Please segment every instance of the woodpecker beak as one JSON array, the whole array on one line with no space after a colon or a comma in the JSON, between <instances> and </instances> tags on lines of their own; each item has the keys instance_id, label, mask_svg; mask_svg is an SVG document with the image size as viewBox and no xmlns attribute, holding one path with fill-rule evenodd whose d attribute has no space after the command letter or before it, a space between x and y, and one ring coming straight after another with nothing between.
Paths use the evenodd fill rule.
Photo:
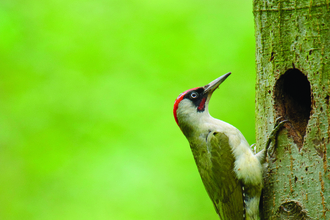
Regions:
<instances>
[{"instance_id":1,"label":"woodpecker beak","mask_svg":"<svg viewBox=\"0 0 330 220\"><path fill-rule=\"evenodd\" d=\"M210 83L204 86L204 94L211 93L213 93L214 90L218 88L218 86L232 73L230 72L226 74L222 76L221 76Z\"/></svg>"}]
</instances>

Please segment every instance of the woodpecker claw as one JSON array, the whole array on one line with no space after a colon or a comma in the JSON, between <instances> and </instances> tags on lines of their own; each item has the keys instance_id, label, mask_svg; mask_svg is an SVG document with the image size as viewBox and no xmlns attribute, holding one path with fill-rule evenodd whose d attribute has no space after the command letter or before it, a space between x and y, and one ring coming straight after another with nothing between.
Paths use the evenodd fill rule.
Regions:
<instances>
[{"instance_id":1,"label":"woodpecker claw","mask_svg":"<svg viewBox=\"0 0 330 220\"><path fill-rule=\"evenodd\" d=\"M268 156L272 156L275 150L276 149L269 150L270 145L272 141L273 139L274 141L273 148L275 148L277 141L277 136L279 131L283 126L286 123L290 121L286 120L286 119L281 121L282 117L279 117L278 119L277 117L274 128L269 136L268 140L267 140L265 149Z\"/></svg>"},{"instance_id":2,"label":"woodpecker claw","mask_svg":"<svg viewBox=\"0 0 330 220\"><path fill-rule=\"evenodd\" d=\"M257 151L256 146L256 144L255 143L250 146L250 147L253 151L255 155L256 153L256 149Z\"/></svg>"},{"instance_id":3,"label":"woodpecker claw","mask_svg":"<svg viewBox=\"0 0 330 220\"><path fill-rule=\"evenodd\" d=\"M284 121L288 121L285 119L283 118L285 117L281 116L276 118L274 128L281 122ZM282 120L283 119L285 120Z\"/></svg>"}]
</instances>

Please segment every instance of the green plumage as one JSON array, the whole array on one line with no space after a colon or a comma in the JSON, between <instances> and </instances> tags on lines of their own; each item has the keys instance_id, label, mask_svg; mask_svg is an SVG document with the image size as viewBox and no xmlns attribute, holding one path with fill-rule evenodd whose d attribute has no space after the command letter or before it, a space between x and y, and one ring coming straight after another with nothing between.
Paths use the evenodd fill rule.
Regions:
<instances>
[{"instance_id":1,"label":"green plumage","mask_svg":"<svg viewBox=\"0 0 330 220\"><path fill-rule=\"evenodd\" d=\"M210 132L206 138L205 144L201 145L200 141L190 141L190 145L200 174L205 187L214 205L217 212L222 220L230 220L243 219L243 197L241 184L234 173L234 164L235 160L229 144L229 139L224 133L218 132ZM197 145L193 143L199 143Z\"/></svg>"}]
</instances>

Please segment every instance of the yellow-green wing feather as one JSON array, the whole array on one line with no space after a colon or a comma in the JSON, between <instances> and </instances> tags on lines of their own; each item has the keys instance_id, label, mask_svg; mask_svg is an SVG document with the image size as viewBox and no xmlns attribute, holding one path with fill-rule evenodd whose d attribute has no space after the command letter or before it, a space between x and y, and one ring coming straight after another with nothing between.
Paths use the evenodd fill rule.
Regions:
<instances>
[{"instance_id":1,"label":"yellow-green wing feather","mask_svg":"<svg viewBox=\"0 0 330 220\"><path fill-rule=\"evenodd\" d=\"M222 220L239 220L243 219L243 197L241 184L234 173L234 156L231 150L228 137L224 133L218 132L210 132L206 140L206 144L204 149L197 149L191 145L199 171L206 189L210 197L213 202L217 212ZM203 154L203 157L196 157L196 153ZM205 158L202 160L199 158Z\"/></svg>"}]
</instances>

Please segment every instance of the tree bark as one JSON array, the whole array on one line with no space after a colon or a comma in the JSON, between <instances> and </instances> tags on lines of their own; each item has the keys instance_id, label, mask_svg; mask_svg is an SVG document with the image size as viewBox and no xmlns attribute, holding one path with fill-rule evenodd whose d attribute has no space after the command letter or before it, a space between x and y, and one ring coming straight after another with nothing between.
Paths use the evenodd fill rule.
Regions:
<instances>
[{"instance_id":1,"label":"tree bark","mask_svg":"<svg viewBox=\"0 0 330 220\"><path fill-rule=\"evenodd\" d=\"M256 89L256 141L260 151L263 148L274 126L275 119L279 117L289 120L281 130L277 138L276 145L268 158L268 166L265 172L264 187L261 205L261 212L264 219L330 219L330 170L328 166L328 159L330 159L330 108L329 104L330 86L330 21L329 0L254 0L253 7L255 19L256 54L256 68L257 72Z\"/></svg>"}]
</instances>

